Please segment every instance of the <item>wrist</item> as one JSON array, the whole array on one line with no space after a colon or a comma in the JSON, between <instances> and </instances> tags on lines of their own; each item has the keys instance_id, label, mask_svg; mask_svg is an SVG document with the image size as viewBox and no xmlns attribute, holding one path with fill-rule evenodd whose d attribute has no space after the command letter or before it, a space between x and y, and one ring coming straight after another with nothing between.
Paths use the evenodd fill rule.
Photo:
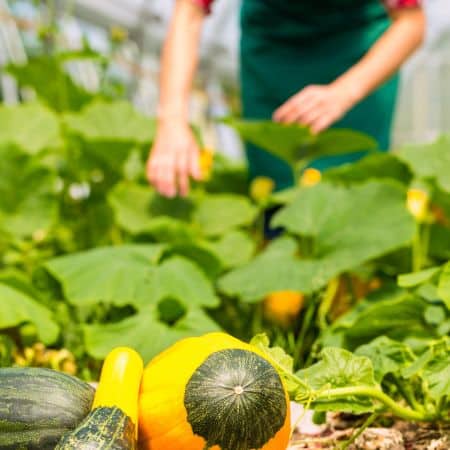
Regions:
<instances>
[{"instance_id":1,"label":"wrist","mask_svg":"<svg viewBox=\"0 0 450 450\"><path fill-rule=\"evenodd\" d=\"M332 84L337 90L342 93L349 105L352 106L358 103L365 98L366 94L364 88L361 83L357 80L350 79L344 76L337 79Z\"/></svg>"},{"instance_id":2,"label":"wrist","mask_svg":"<svg viewBox=\"0 0 450 450\"><path fill-rule=\"evenodd\" d=\"M162 124L167 123L177 123L188 124L189 120L188 108L183 106L171 107L162 106L158 106L157 113L157 119L158 123Z\"/></svg>"}]
</instances>

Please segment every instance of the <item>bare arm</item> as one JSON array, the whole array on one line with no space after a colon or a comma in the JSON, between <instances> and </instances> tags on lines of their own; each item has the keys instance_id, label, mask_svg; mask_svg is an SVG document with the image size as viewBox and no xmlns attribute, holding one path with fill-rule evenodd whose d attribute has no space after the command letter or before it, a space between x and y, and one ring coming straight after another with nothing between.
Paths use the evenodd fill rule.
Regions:
<instances>
[{"instance_id":1,"label":"bare arm","mask_svg":"<svg viewBox=\"0 0 450 450\"><path fill-rule=\"evenodd\" d=\"M425 34L425 16L421 7L391 11L393 22L389 28L360 61L332 83L325 86L308 86L290 99L273 114L275 120L287 123L301 123L309 126L316 133L324 130L338 120L357 103L365 98L393 75L416 49L421 45Z\"/></svg>"},{"instance_id":2,"label":"bare arm","mask_svg":"<svg viewBox=\"0 0 450 450\"><path fill-rule=\"evenodd\" d=\"M189 177L200 179L200 172L198 164L199 150L188 123L188 110L190 93L194 76L198 63L200 35L205 14L201 8L188 0L178 0L175 9L163 51L161 67L160 84L161 91L158 109L158 121L156 138L147 165L147 176L149 180L161 194L172 197L178 194L187 195L189 188Z\"/></svg>"}]
</instances>

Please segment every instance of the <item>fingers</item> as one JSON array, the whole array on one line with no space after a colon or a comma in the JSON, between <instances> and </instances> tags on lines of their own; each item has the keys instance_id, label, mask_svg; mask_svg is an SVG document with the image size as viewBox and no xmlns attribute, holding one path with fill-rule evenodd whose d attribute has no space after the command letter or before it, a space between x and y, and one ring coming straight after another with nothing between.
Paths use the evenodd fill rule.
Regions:
<instances>
[{"instance_id":1,"label":"fingers","mask_svg":"<svg viewBox=\"0 0 450 450\"><path fill-rule=\"evenodd\" d=\"M157 143L152 150L149 158L147 162L146 171L147 179L161 195L172 198L179 194L182 196L188 196L190 187L190 177L200 180L201 177L199 165L199 152L195 143L188 143L181 147L176 147L169 143Z\"/></svg>"},{"instance_id":2,"label":"fingers","mask_svg":"<svg viewBox=\"0 0 450 450\"><path fill-rule=\"evenodd\" d=\"M180 152L177 159L176 164L176 173L178 181L179 192L181 196L187 196L189 192L189 185L190 163L190 151L185 152Z\"/></svg>"},{"instance_id":3,"label":"fingers","mask_svg":"<svg viewBox=\"0 0 450 450\"><path fill-rule=\"evenodd\" d=\"M328 116L322 116L315 121L311 123L310 128L311 126L311 132L314 134L318 134L327 129L332 125L334 121L332 117Z\"/></svg>"},{"instance_id":4,"label":"fingers","mask_svg":"<svg viewBox=\"0 0 450 450\"><path fill-rule=\"evenodd\" d=\"M197 181L201 181L202 177L200 166L200 153L197 147L196 147L191 150L193 151L192 152L191 157L189 163L189 172L192 177Z\"/></svg>"},{"instance_id":5,"label":"fingers","mask_svg":"<svg viewBox=\"0 0 450 450\"><path fill-rule=\"evenodd\" d=\"M174 197L177 191L176 186L176 171L175 158L169 152L163 153L155 148L149 160L147 173L150 182L160 194L169 197Z\"/></svg>"},{"instance_id":6,"label":"fingers","mask_svg":"<svg viewBox=\"0 0 450 450\"><path fill-rule=\"evenodd\" d=\"M315 86L309 86L292 97L284 104L276 110L273 117L275 121L286 123L292 123L301 122L302 116L303 116L316 107L320 100L319 88Z\"/></svg>"},{"instance_id":7,"label":"fingers","mask_svg":"<svg viewBox=\"0 0 450 450\"><path fill-rule=\"evenodd\" d=\"M292 124L297 123L309 127L312 133L317 134L327 129L335 122L341 118L352 105L350 101L346 100L344 95L337 90L329 86L319 86L314 85L307 87L291 98L284 104L274 112L273 118L277 121L288 124Z\"/></svg>"}]
</instances>

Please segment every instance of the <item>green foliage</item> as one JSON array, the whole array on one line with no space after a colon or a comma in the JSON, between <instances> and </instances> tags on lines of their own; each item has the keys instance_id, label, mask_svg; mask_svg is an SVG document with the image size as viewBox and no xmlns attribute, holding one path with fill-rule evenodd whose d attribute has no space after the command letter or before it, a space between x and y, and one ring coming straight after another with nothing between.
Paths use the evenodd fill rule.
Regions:
<instances>
[{"instance_id":1,"label":"green foliage","mask_svg":"<svg viewBox=\"0 0 450 450\"><path fill-rule=\"evenodd\" d=\"M223 121L227 124L232 126L239 132L243 139L263 149L284 160L293 167L301 161L305 166L307 161L326 155L334 155L373 150L377 148L377 144L375 140L364 134L349 130L328 130L318 135L313 135L308 128L297 125L289 125L268 121L247 121L230 118Z\"/></svg>"},{"instance_id":2,"label":"green foliage","mask_svg":"<svg viewBox=\"0 0 450 450\"><path fill-rule=\"evenodd\" d=\"M17 80L18 84L22 87L32 88L36 93L39 99L45 103L51 108L58 112L70 110L79 110L93 99L93 95L87 92L75 83L72 79L66 72L64 67L65 57L43 55L41 56L32 58L24 65L10 65L7 69L10 74Z\"/></svg>"},{"instance_id":3,"label":"green foliage","mask_svg":"<svg viewBox=\"0 0 450 450\"><path fill-rule=\"evenodd\" d=\"M346 350L329 347L323 350L320 356L320 361L308 368L299 371L296 375L314 389L318 391L327 387L335 389L340 388L359 388L357 387L370 388L377 387L374 377L374 373L372 365L369 359L365 357L356 356ZM372 412L375 408L370 398L362 398L350 395L344 398L334 399L317 399L313 404L315 410L320 411L338 411L354 413L361 413Z\"/></svg>"},{"instance_id":4,"label":"green foliage","mask_svg":"<svg viewBox=\"0 0 450 450\"><path fill-rule=\"evenodd\" d=\"M86 347L89 354L95 358L102 359L115 347L124 345L136 349L142 356L146 363L159 353L180 339L220 330L217 324L206 315L201 309L188 307L185 315L173 324L169 324L161 319L157 306L153 304L139 314L116 323L85 325L84 330Z\"/></svg>"},{"instance_id":5,"label":"green foliage","mask_svg":"<svg viewBox=\"0 0 450 450\"><path fill-rule=\"evenodd\" d=\"M450 309L450 263L447 263L444 269L439 281L438 294L444 301L448 309Z\"/></svg>"},{"instance_id":6,"label":"green foliage","mask_svg":"<svg viewBox=\"0 0 450 450\"><path fill-rule=\"evenodd\" d=\"M359 414L371 412L382 413L386 411L406 420L421 421L447 420L449 387L448 374L450 351L447 340L431 343L424 355L416 355L407 345L396 342L385 337L380 337L370 344L359 348L355 354L343 349L330 347L322 351L317 362L309 367L293 373L289 358L280 348L270 348L268 339L263 335L257 335L251 343L262 350L273 363L283 378L292 399L318 412L335 411ZM401 404L400 400L407 403L406 407Z\"/></svg>"},{"instance_id":7,"label":"green foliage","mask_svg":"<svg viewBox=\"0 0 450 450\"><path fill-rule=\"evenodd\" d=\"M193 227L189 223L194 207L193 202L189 199L176 198L170 199L162 197L151 188L131 182L127 183L123 182L116 185L109 195L108 199L113 210L118 224L126 231L132 234L146 233L153 236L160 241L172 240L190 240L194 235ZM166 238L161 237L163 231Z\"/></svg>"},{"instance_id":8,"label":"green foliage","mask_svg":"<svg viewBox=\"0 0 450 450\"><path fill-rule=\"evenodd\" d=\"M361 356L364 356L368 358L372 361L376 382L381 383L388 374L401 375L401 372L415 360L415 356L409 347L405 344L391 339L385 336L380 336L369 343L358 347L354 354Z\"/></svg>"},{"instance_id":9,"label":"green foliage","mask_svg":"<svg viewBox=\"0 0 450 450\"><path fill-rule=\"evenodd\" d=\"M256 219L258 211L247 198L235 195L225 194L219 194L215 195L208 195L201 199L194 213L193 221L197 224L206 236L218 237L234 229L241 227L250 227Z\"/></svg>"},{"instance_id":10,"label":"green foliage","mask_svg":"<svg viewBox=\"0 0 450 450\"><path fill-rule=\"evenodd\" d=\"M71 132L80 136L86 141L91 142L104 141L116 143L127 143L148 145L152 142L155 130L155 123L137 112L129 102L124 101L108 102L102 100L98 100L89 104L79 113L69 113L64 116L64 122Z\"/></svg>"},{"instance_id":11,"label":"green foliage","mask_svg":"<svg viewBox=\"0 0 450 450\"><path fill-rule=\"evenodd\" d=\"M331 168L324 172L324 181L347 184L358 183L364 183L371 179L380 180L394 180L406 185L410 183L412 175L407 165L392 154L386 153L374 153L352 164L346 164L335 168Z\"/></svg>"},{"instance_id":12,"label":"green foliage","mask_svg":"<svg viewBox=\"0 0 450 450\"><path fill-rule=\"evenodd\" d=\"M60 147L62 144L60 133L60 124L57 116L51 110L39 103L30 103L18 106L0 106L0 122L2 125L0 129L0 147L10 146L14 146L24 152L31 154L36 154L47 149Z\"/></svg>"},{"instance_id":13,"label":"green foliage","mask_svg":"<svg viewBox=\"0 0 450 450\"><path fill-rule=\"evenodd\" d=\"M434 326L427 324L424 317L428 305L427 301L412 294L402 292L373 301L363 300L357 307L338 319L323 335L323 346L338 345L353 350L359 346L368 343L382 334L396 340L404 340L410 337L426 339L431 339L439 337Z\"/></svg>"},{"instance_id":14,"label":"green foliage","mask_svg":"<svg viewBox=\"0 0 450 450\"><path fill-rule=\"evenodd\" d=\"M431 268L425 269L419 272L415 272L408 274L403 274L398 277L398 284L400 287L409 288L419 286L430 281L434 277L441 272L441 267L433 267Z\"/></svg>"},{"instance_id":15,"label":"green foliage","mask_svg":"<svg viewBox=\"0 0 450 450\"><path fill-rule=\"evenodd\" d=\"M450 178L448 175L450 171L450 137L444 136L431 144L412 147L406 147L399 152L399 156L403 161L407 163L414 173L418 177L435 181L443 191L450 193Z\"/></svg>"},{"instance_id":16,"label":"green foliage","mask_svg":"<svg viewBox=\"0 0 450 450\"><path fill-rule=\"evenodd\" d=\"M229 269L241 266L251 261L256 251L256 244L246 232L238 230L232 230L223 235L219 239L208 243L208 247L215 253L222 263L225 268Z\"/></svg>"},{"instance_id":17,"label":"green foliage","mask_svg":"<svg viewBox=\"0 0 450 450\"><path fill-rule=\"evenodd\" d=\"M64 294L67 300L74 305L87 305L102 302L123 306L127 304L140 305L149 299L149 280L153 272L153 267L158 261L164 249L163 245L123 245L125 246L99 248L76 254L64 256L49 261L44 265L50 273L61 283Z\"/></svg>"},{"instance_id":18,"label":"green foliage","mask_svg":"<svg viewBox=\"0 0 450 450\"><path fill-rule=\"evenodd\" d=\"M55 343L59 333L58 327L52 317L52 313L46 308L38 303L38 301L20 291L0 282L0 330L16 327L26 323L30 323L34 325L36 329L38 337L46 344L51 344Z\"/></svg>"},{"instance_id":19,"label":"green foliage","mask_svg":"<svg viewBox=\"0 0 450 450\"><path fill-rule=\"evenodd\" d=\"M5 146L0 146L0 229L13 235L21 237L31 235L38 230L47 230L56 220L58 206L55 187L56 178L54 173L47 167L42 164L37 157L33 157L19 150L15 147Z\"/></svg>"},{"instance_id":20,"label":"green foliage","mask_svg":"<svg viewBox=\"0 0 450 450\"><path fill-rule=\"evenodd\" d=\"M263 253L248 264L226 275L220 282L220 286L227 295L236 296L245 301L257 301L271 292L282 290L294 290L306 293L310 293L326 285L329 280L338 275L408 245L412 241L414 233L414 222L405 207L404 191L397 185L378 181L349 187L339 187L324 183L314 187L301 189L291 202L276 215L273 221L273 226L280 226L300 238L300 247L293 243L282 250L275 253L269 250ZM368 215L366 205L376 205ZM259 277L257 285L251 282Z\"/></svg>"}]
</instances>

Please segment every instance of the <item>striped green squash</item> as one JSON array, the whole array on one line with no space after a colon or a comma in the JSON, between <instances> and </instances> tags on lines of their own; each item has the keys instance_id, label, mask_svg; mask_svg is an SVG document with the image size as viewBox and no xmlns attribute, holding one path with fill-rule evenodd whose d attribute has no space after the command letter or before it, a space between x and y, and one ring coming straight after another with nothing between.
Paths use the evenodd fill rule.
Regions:
<instances>
[{"instance_id":1,"label":"striped green squash","mask_svg":"<svg viewBox=\"0 0 450 450\"><path fill-rule=\"evenodd\" d=\"M34 368L6 368L0 370L0 450L53 450L63 435L75 429L85 418L89 413L94 395L94 388L76 378L53 370Z\"/></svg>"},{"instance_id":2,"label":"striped green squash","mask_svg":"<svg viewBox=\"0 0 450 450\"><path fill-rule=\"evenodd\" d=\"M120 409L116 407L100 407L93 410L81 425L74 431L63 437L55 450L136 450L136 434L135 427L131 419Z\"/></svg>"}]
</instances>

